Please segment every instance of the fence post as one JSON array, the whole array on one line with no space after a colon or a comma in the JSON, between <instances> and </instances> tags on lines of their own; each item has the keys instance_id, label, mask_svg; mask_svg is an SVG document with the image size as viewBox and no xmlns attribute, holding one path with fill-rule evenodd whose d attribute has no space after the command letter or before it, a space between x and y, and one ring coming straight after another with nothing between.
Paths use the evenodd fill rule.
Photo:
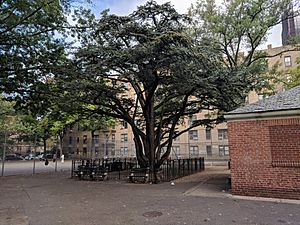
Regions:
<instances>
[{"instance_id":1,"label":"fence post","mask_svg":"<svg viewBox=\"0 0 300 225\"><path fill-rule=\"evenodd\" d=\"M6 144L7 146L7 131L5 131L4 138L3 152L2 157L2 178L4 175L4 167L5 161L6 155L5 157L6 151L6 146L7 148Z\"/></svg>"},{"instance_id":2,"label":"fence post","mask_svg":"<svg viewBox=\"0 0 300 225\"><path fill-rule=\"evenodd\" d=\"M172 163L172 179L175 179L176 178L175 171L175 160L173 160Z\"/></svg>"},{"instance_id":3,"label":"fence post","mask_svg":"<svg viewBox=\"0 0 300 225\"><path fill-rule=\"evenodd\" d=\"M187 163L188 171L187 169L188 173L187 175L190 175L191 174L190 169L190 159L191 158L187 159Z\"/></svg>"},{"instance_id":4,"label":"fence post","mask_svg":"<svg viewBox=\"0 0 300 225\"><path fill-rule=\"evenodd\" d=\"M118 168L119 172L118 170L118 177L120 181L120 175L121 177L120 171L121 173L121 169L120 162L121 164L121 159L119 157Z\"/></svg>"},{"instance_id":5,"label":"fence post","mask_svg":"<svg viewBox=\"0 0 300 225\"><path fill-rule=\"evenodd\" d=\"M183 159L183 176L185 176L185 159Z\"/></svg>"},{"instance_id":6,"label":"fence post","mask_svg":"<svg viewBox=\"0 0 300 225\"><path fill-rule=\"evenodd\" d=\"M180 165L181 159L179 159L178 162L178 170L179 178L181 175L181 163Z\"/></svg>"},{"instance_id":7,"label":"fence post","mask_svg":"<svg viewBox=\"0 0 300 225\"><path fill-rule=\"evenodd\" d=\"M169 180L169 159L167 159L167 167L166 171L167 169L166 174L167 175L166 178L167 176L166 180Z\"/></svg>"},{"instance_id":8,"label":"fence post","mask_svg":"<svg viewBox=\"0 0 300 225\"><path fill-rule=\"evenodd\" d=\"M203 169L203 163L202 158L199 158L200 167L200 171L204 170Z\"/></svg>"},{"instance_id":9,"label":"fence post","mask_svg":"<svg viewBox=\"0 0 300 225\"><path fill-rule=\"evenodd\" d=\"M72 158L71 167L71 178L73 178L74 164L74 160Z\"/></svg>"}]
</instances>

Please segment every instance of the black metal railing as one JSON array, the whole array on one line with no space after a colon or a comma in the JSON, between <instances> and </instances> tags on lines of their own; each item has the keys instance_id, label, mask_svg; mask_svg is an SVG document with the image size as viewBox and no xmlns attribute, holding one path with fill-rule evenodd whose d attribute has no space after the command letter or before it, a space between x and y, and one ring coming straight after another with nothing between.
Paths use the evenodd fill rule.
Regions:
<instances>
[{"instance_id":1,"label":"black metal railing","mask_svg":"<svg viewBox=\"0 0 300 225\"><path fill-rule=\"evenodd\" d=\"M204 164L204 158L202 157L200 158L181 159L171 160L166 160L157 173L158 179L162 181L169 181L193 174L204 170L205 169Z\"/></svg>"},{"instance_id":2,"label":"black metal railing","mask_svg":"<svg viewBox=\"0 0 300 225\"><path fill-rule=\"evenodd\" d=\"M149 168L140 168L136 159L137 158L120 158L118 159L88 159L72 160L72 165L71 176L81 179L98 180L97 177L110 179L127 180L134 181L138 180L142 180L143 182L152 181L154 180L154 175ZM180 159L166 160L156 173L158 181L169 181L193 174L204 170L204 156L199 158Z\"/></svg>"}]
</instances>

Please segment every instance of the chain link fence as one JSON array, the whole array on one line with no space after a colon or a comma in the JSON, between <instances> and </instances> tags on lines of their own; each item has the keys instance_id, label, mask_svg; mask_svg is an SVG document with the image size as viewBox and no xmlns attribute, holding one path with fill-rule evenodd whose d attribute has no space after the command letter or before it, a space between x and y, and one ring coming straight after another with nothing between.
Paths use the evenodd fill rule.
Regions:
<instances>
[{"instance_id":1,"label":"chain link fence","mask_svg":"<svg viewBox=\"0 0 300 225\"><path fill-rule=\"evenodd\" d=\"M22 143L18 143L14 140L9 139L5 136L1 136L0 151L1 172L1 176L5 176L23 174L31 174L49 172L71 171L71 160L65 160L61 158L55 145L47 145L47 150L44 154L44 150L43 146Z\"/></svg>"}]
</instances>

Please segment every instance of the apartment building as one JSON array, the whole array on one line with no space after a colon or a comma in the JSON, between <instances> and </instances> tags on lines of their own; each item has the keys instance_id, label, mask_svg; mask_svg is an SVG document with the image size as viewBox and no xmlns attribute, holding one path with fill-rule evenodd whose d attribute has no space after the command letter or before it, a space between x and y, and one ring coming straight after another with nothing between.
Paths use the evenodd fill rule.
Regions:
<instances>
[{"instance_id":1,"label":"apartment building","mask_svg":"<svg viewBox=\"0 0 300 225\"><path fill-rule=\"evenodd\" d=\"M265 51L269 57L268 60L268 66L270 70L275 65L279 67L277 69L280 73L278 78L288 77L289 75L289 70L297 67L297 59L300 55L300 51L297 51L295 46L285 45L286 46L277 47L273 48L272 45L268 45L266 49L261 51ZM261 90L260 92L252 91L250 92L246 101L246 103L250 104L266 98L269 96L274 94L278 92L284 91L284 86L282 83L278 83L276 84L275 85L274 90Z\"/></svg>"},{"instance_id":2,"label":"apartment building","mask_svg":"<svg viewBox=\"0 0 300 225\"><path fill-rule=\"evenodd\" d=\"M116 126L108 129L93 132L89 131L83 131L78 124L72 128L68 129L64 138L63 151L66 155L70 154L78 157L101 158L106 157L110 158L125 157L135 157L135 146L133 140L133 134L129 125L123 121L117 121ZM225 122L210 129L203 127L197 127L183 134L174 140L170 157L175 158L204 157L208 160L229 160L228 136L227 125ZM278 69L284 74L288 74L288 70L297 66L296 59L300 54L298 51L287 51L292 46L286 46L273 48L270 44L266 50L267 54L274 57L268 58L268 63L270 68L275 65L278 65ZM204 110L200 113L184 118L178 128L179 131L184 129L195 120L198 120L205 117L208 112ZM251 103L268 97L268 95L273 94L265 89L258 93L254 91L250 92L246 103ZM276 92L285 90L283 85L276 85Z\"/></svg>"},{"instance_id":3,"label":"apartment building","mask_svg":"<svg viewBox=\"0 0 300 225\"><path fill-rule=\"evenodd\" d=\"M123 121L119 121L116 126L105 130L100 130L93 133L89 131L83 131L78 124L70 129L68 129L64 138L63 151L66 154L71 154L77 157L100 158L106 157L110 158L127 157L136 157L135 146L133 140L133 134L129 125ZM179 159L182 158L198 157L203 156L209 159L228 159L229 155L228 140L228 136L226 122L211 129L208 129L204 127L198 127L187 132L178 137L174 140L170 157ZM181 125L178 126L178 131L185 129L193 121L204 117L204 115L208 113L204 111L200 113L184 119ZM162 149L162 153L166 150Z\"/></svg>"}]
</instances>

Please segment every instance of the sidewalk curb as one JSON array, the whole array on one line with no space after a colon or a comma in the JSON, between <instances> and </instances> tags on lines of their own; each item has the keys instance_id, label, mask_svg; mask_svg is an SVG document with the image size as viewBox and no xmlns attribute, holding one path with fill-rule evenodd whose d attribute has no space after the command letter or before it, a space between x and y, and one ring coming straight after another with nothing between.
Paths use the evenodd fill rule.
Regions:
<instances>
[{"instance_id":1,"label":"sidewalk curb","mask_svg":"<svg viewBox=\"0 0 300 225\"><path fill-rule=\"evenodd\" d=\"M270 198L261 197L249 196L234 195L230 194L226 194L227 196L228 197L234 199L248 200L253 201L260 201L271 202L278 203L291 204L295 204L300 205L300 200L288 199Z\"/></svg>"}]
</instances>

